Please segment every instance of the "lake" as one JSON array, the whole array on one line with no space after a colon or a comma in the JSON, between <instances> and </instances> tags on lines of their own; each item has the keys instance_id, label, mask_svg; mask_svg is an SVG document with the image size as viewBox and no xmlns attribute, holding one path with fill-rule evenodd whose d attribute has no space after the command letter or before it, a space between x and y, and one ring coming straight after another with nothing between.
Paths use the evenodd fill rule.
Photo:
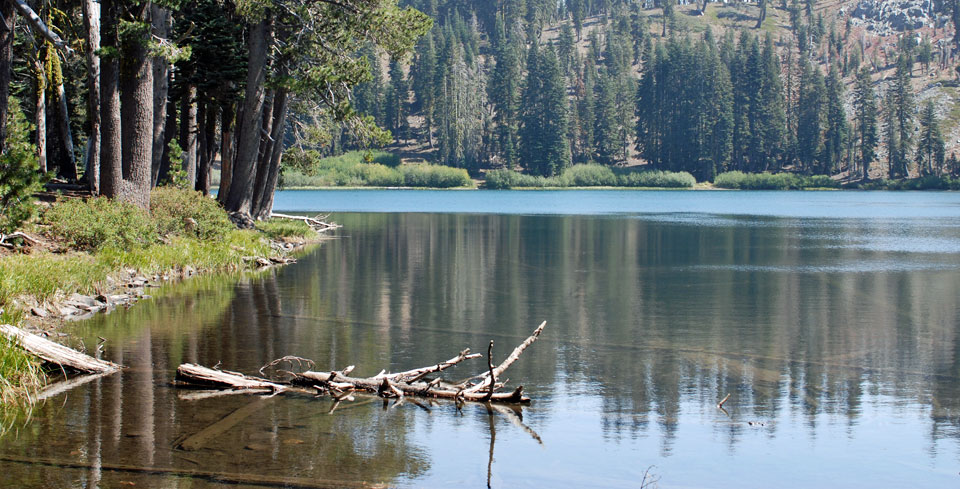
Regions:
<instances>
[{"instance_id":1,"label":"lake","mask_svg":"<svg viewBox=\"0 0 960 489\"><path fill-rule=\"evenodd\" d=\"M663 488L870 487L958 487L960 477L960 193L543 191L525 192L339 191L278 192L275 208L282 212L328 212L344 228L293 265L247 276L200 277L156 291L156 299L64 329L92 349L105 337L105 356L130 368L50 398L34 412L30 423L0 440L0 468L8 487L174 487L347 487L382 484L393 487L640 487L646 473ZM506 372L511 385L522 385L532 404L506 412L476 404L388 402L362 396L333 410L330 398L236 395L202 398L170 385L177 365L187 361L249 373L286 354L313 359L320 370L355 365L360 376L424 366L455 356L464 347L483 353L492 338L497 361L546 319L544 335ZM487 369L483 359L454 368L446 377L453 381Z\"/></svg>"}]
</instances>

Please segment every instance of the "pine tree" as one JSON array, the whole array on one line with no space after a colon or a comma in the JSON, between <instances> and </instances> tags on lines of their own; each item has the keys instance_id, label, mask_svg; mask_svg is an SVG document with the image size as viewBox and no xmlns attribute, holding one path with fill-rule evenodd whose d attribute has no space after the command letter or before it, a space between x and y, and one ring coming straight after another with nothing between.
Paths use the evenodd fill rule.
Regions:
<instances>
[{"instance_id":1,"label":"pine tree","mask_svg":"<svg viewBox=\"0 0 960 489\"><path fill-rule=\"evenodd\" d=\"M567 139L568 124L566 90L555 51L550 45L541 54L536 44L532 44L528 54L527 80L523 96L520 135L520 148L521 162L526 169L532 173L545 176L549 176L560 173L570 162L570 151Z\"/></svg>"},{"instance_id":2,"label":"pine tree","mask_svg":"<svg viewBox=\"0 0 960 489\"><path fill-rule=\"evenodd\" d=\"M353 104L355 108L359 113L372 116L375 122L379 126L383 126L385 122L385 118L383 110L384 105L383 100L385 88L383 82L383 75L381 66L377 55L372 45L368 45L361 51L361 55L365 57L369 66L371 79L355 87L353 93Z\"/></svg>"},{"instance_id":3,"label":"pine tree","mask_svg":"<svg viewBox=\"0 0 960 489\"><path fill-rule=\"evenodd\" d=\"M887 152L888 166L888 178L896 178L900 177L899 169L901 165L899 158L901 154L899 137L899 133L897 129L897 112L896 103L892 89L888 89L886 95L884 102L884 132L885 148Z\"/></svg>"},{"instance_id":4,"label":"pine tree","mask_svg":"<svg viewBox=\"0 0 960 489\"><path fill-rule=\"evenodd\" d=\"M568 23L564 22L561 26L557 44L557 50L562 72L566 77L571 77L574 67L574 62L576 51L576 40L574 36L573 30Z\"/></svg>"},{"instance_id":5,"label":"pine tree","mask_svg":"<svg viewBox=\"0 0 960 489\"><path fill-rule=\"evenodd\" d=\"M389 83L384 100L385 107L384 110L385 124L397 140L405 139L406 135L407 122L406 111L406 105L409 94L407 89L407 85L402 67L397 59L391 59L389 65Z\"/></svg>"},{"instance_id":6,"label":"pine tree","mask_svg":"<svg viewBox=\"0 0 960 489\"><path fill-rule=\"evenodd\" d=\"M872 85L870 72L869 68L865 66L858 72L854 92L854 100L856 139L856 150L858 154L858 163L864 181L869 180L869 171L870 165L876 157L876 146L879 140L878 127L878 116L876 98Z\"/></svg>"},{"instance_id":7,"label":"pine tree","mask_svg":"<svg viewBox=\"0 0 960 489\"><path fill-rule=\"evenodd\" d=\"M824 138L824 154L822 158L823 166L820 170L822 174L831 175L838 170L842 162L843 150L846 146L849 134L849 128L843 103L844 95L844 89L843 82L835 65L831 65L826 81L825 107L826 127Z\"/></svg>"},{"instance_id":8,"label":"pine tree","mask_svg":"<svg viewBox=\"0 0 960 489\"><path fill-rule=\"evenodd\" d=\"M908 54L901 53L898 59L897 68L893 85L889 90L888 103L893 116L897 138L896 151L891 155L890 178L904 178L908 176L909 156L912 147L914 124L913 115L915 107L914 96L910 80L910 68L911 62Z\"/></svg>"},{"instance_id":9,"label":"pine tree","mask_svg":"<svg viewBox=\"0 0 960 489\"><path fill-rule=\"evenodd\" d=\"M921 175L933 175L941 173L944 165L945 145L936 114L933 100L928 100L920 117L920 136L918 143L916 158Z\"/></svg>"},{"instance_id":10,"label":"pine tree","mask_svg":"<svg viewBox=\"0 0 960 489\"><path fill-rule=\"evenodd\" d=\"M494 106L494 121L496 125L498 151L506 168L513 168L518 162L518 123L519 107L522 77L519 61L519 46L505 39L498 47L496 53L496 64L489 84L490 98Z\"/></svg>"},{"instance_id":11,"label":"pine tree","mask_svg":"<svg viewBox=\"0 0 960 489\"><path fill-rule=\"evenodd\" d=\"M437 61L433 33L437 32L436 28L419 40L416 50L416 55L413 67L411 84L415 99L414 109L422 114L424 119L423 136L432 148L434 144L432 133L434 122L434 114L437 89L436 84Z\"/></svg>"},{"instance_id":12,"label":"pine tree","mask_svg":"<svg viewBox=\"0 0 960 489\"><path fill-rule=\"evenodd\" d=\"M599 72L594 109L595 118L594 131L596 144L595 157L597 162L610 166L618 162L618 151L619 147L617 110L616 103L616 83L615 76L610 73L610 69L606 67Z\"/></svg>"},{"instance_id":13,"label":"pine tree","mask_svg":"<svg viewBox=\"0 0 960 489\"><path fill-rule=\"evenodd\" d=\"M797 146L798 159L803 170L807 173L815 173L819 171L822 156L824 149L823 130L824 122L824 101L825 87L822 75L817 67L811 65L808 61L803 59L798 106Z\"/></svg>"},{"instance_id":14,"label":"pine tree","mask_svg":"<svg viewBox=\"0 0 960 489\"><path fill-rule=\"evenodd\" d=\"M577 140L574 146L578 148L577 161L584 162L592 160L595 149L595 138L594 133L595 115L594 111L596 84L596 67L588 56L584 60L579 81L576 87L576 100L577 114L576 118L577 124L576 128Z\"/></svg>"},{"instance_id":15,"label":"pine tree","mask_svg":"<svg viewBox=\"0 0 960 489\"><path fill-rule=\"evenodd\" d=\"M754 129L754 133L760 132L760 144L752 150L751 162L753 171L765 171L772 168L777 168L782 154L786 130L786 118L784 106L782 81L780 77L781 69L771 36L767 34L765 41L760 62L761 89L759 93L760 97L756 111L759 115L758 124Z\"/></svg>"}]
</instances>

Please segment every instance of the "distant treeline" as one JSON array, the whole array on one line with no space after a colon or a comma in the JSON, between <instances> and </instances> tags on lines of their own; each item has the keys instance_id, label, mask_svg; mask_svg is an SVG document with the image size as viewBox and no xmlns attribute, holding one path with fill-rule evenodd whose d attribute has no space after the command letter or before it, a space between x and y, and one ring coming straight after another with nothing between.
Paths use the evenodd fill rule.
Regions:
<instances>
[{"instance_id":1,"label":"distant treeline","mask_svg":"<svg viewBox=\"0 0 960 489\"><path fill-rule=\"evenodd\" d=\"M391 132L396 146L413 145L435 163L463 168L476 175L480 169L506 169L544 177L556 177L573 164L592 163L614 167L639 159L651 169L688 173L705 182L724 172L785 172L833 176L846 171L850 180L933 175L960 175L958 160L947 153L933 101L919 107L910 80L934 60L930 40L903 35L891 81L881 81L874 64L863 61L859 50L845 48L850 25L838 26L815 13L813 0L776 3L790 14L791 28L774 35L750 28L695 32L687 27L692 21L674 14L674 1L604 0L411 0L400 3L412 5L435 19L434 27L420 40L412 57L386 60L372 48L359 53L370 61L372 79L356 88L353 101L357 109ZM354 145L345 130L328 152L337 153ZM951 2L935 2L935 8L952 15ZM762 12L775 6L760 1Z\"/></svg>"}]
</instances>

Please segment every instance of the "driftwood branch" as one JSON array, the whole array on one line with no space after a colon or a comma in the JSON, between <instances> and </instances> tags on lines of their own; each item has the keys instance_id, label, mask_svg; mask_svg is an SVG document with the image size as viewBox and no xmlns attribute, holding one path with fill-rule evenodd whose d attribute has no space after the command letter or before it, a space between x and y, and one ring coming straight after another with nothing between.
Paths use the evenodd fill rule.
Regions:
<instances>
[{"instance_id":1,"label":"driftwood branch","mask_svg":"<svg viewBox=\"0 0 960 489\"><path fill-rule=\"evenodd\" d=\"M319 232L340 228L341 226L335 223L329 223L325 221L326 216L317 216L313 218L305 216L299 216L276 213L271 213L270 218L276 218L303 221L316 231Z\"/></svg>"},{"instance_id":2,"label":"driftwood branch","mask_svg":"<svg viewBox=\"0 0 960 489\"><path fill-rule=\"evenodd\" d=\"M11 325L0 325L0 334L16 342L21 348L44 361L72 371L84 373L101 373L119 370L122 366L106 361L97 359L36 335L29 333Z\"/></svg>"},{"instance_id":3,"label":"driftwood branch","mask_svg":"<svg viewBox=\"0 0 960 489\"><path fill-rule=\"evenodd\" d=\"M730 399L731 395L729 393L717 404L717 408L722 410L723 409L723 405Z\"/></svg>"},{"instance_id":4,"label":"driftwood branch","mask_svg":"<svg viewBox=\"0 0 960 489\"><path fill-rule=\"evenodd\" d=\"M352 400L352 392L376 393L379 397L401 399L409 396L481 402L526 403L531 400L523 395L523 387L519 386L511 391L499 391L504 385L496 380L539 336L546 324L545 321L498 366L494 367L492 359L492 341L488 350L488 363L486 371L456 385L444 383L440 378L426 379L427 375L439 373L468 359L480 358L481 354L471 354L468 348L449 360L433 365L391 374L383 371L372 377L350 377L354 366L350 366L340 371L307 371L299 373L287 372L294 376L291 384L281 383L233 372L215 370L193 364L185 364L178 367L177 378L181 383L255 392L269 391L276 393L288 392L296 386L306 387L319 395L330 395L335 401L333 409L343 400ZM483 380L475 385L469 382L474 379Z\"/></svg>"},{"instance_id":5,"label":"driftwood branch","mask_svg":"<svg viewBox=\"0 0 960 489\"><path fill-rule=\"evenodd\" d=\"M246 376L240 373L213 369L194 364L182 364L177 368L176 380L191 384L240 390L279 392L285 391L286 386L263 379Z\"/></svg>"},{"instance_id":6,"label":"driftwood branch","mask_svg":"<svg viewBox=\"0 0 960 489\"><path fill-rule=\"evenodd\" d=\"M498 366L490 371L474 377L463 382L461 386L465 388L465 392L476 392L482 389L490 383L495 383L498 376L499 378L508 367L518 360L523 351L538 339L540 334L546 325L546 320L538 326L530 336L514 349L512 353ZM465 387L469 382L476 379L482 381L471 387Z\"/></svg>"}]
</instances>

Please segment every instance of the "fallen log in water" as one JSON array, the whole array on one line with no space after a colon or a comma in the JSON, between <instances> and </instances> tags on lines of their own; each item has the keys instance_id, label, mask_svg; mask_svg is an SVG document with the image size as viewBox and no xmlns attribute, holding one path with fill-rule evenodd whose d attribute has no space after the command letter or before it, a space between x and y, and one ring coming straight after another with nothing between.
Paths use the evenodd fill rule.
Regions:
<instances>
[{"instance_id":1,"label":"fallen log in water","mask_svg":"<svg viewBox=\"0 0 960 489\"><path fill-rule=\"evenodd\" d=\"M176 380L191 384L241 390L251 390L255 392L281 392L285 390L285 386L255 377L249 377L237 372L217 370L194 364L182 364L177 368Z\"/></svg>"},{"instance_id":2,"label":"fallen log in water","mask_svg":"<svg viewBox=\"0 0 960 489\"><path fill-rule=\"evenodd\" d=\"M328 217L319 215L313 218L305 216L299 216L276 213L275 212L270 215L271 218L275 218L301 221L305 223L315 231L321 232L342 227L335 223L329 223L324 220Z\"/></svg>"},{"instance_id":3,"label":"fallen log in water","mask_svg":"<svg viewBox=\"0 0 960 489\"><path fill-rule=\"evenodd\" d=\"M47 362L69 370L84 373L101 373L119 370L122 366L106 361L97 359L36 335L29 333L11 325L1 324L0 329L0 334L14 341L23 349Z\"/></svg>"},{"instance_id":4,"label":"fallen log in water","mask_svg":"<svg viewBox=\"0 0 960 489\"><path fill-rule=\"evenodd\" d=\"M449 399L459 401L518 403L527 403L531 400L523 395L523 386L517 386L514 390L499 392L505 385L498 379L540 335L546 324L545 320L497 367L493 367L492 354L493 341L488 350L488 369L457 384L445 384L439 377L431 380L426 379L429 375L439 373L466 360L480 358L482 354L471 354L467 348L457 356L434 365L392 374L382 372L376 376L362 378L349 376L355 367L350 366L340 371L322 372L317 371L287 372L293 376L290 384L245 375L235 372L216 370L193 364L183 364L178 368L176 380L183 384L190 384L227 389L280 393L290 390L291 385L311 387L321 394L328 394L337 400L347 399L352 391L372 392L383 398L401 398L409 396Z\"/></svg>"}]
</instances>

